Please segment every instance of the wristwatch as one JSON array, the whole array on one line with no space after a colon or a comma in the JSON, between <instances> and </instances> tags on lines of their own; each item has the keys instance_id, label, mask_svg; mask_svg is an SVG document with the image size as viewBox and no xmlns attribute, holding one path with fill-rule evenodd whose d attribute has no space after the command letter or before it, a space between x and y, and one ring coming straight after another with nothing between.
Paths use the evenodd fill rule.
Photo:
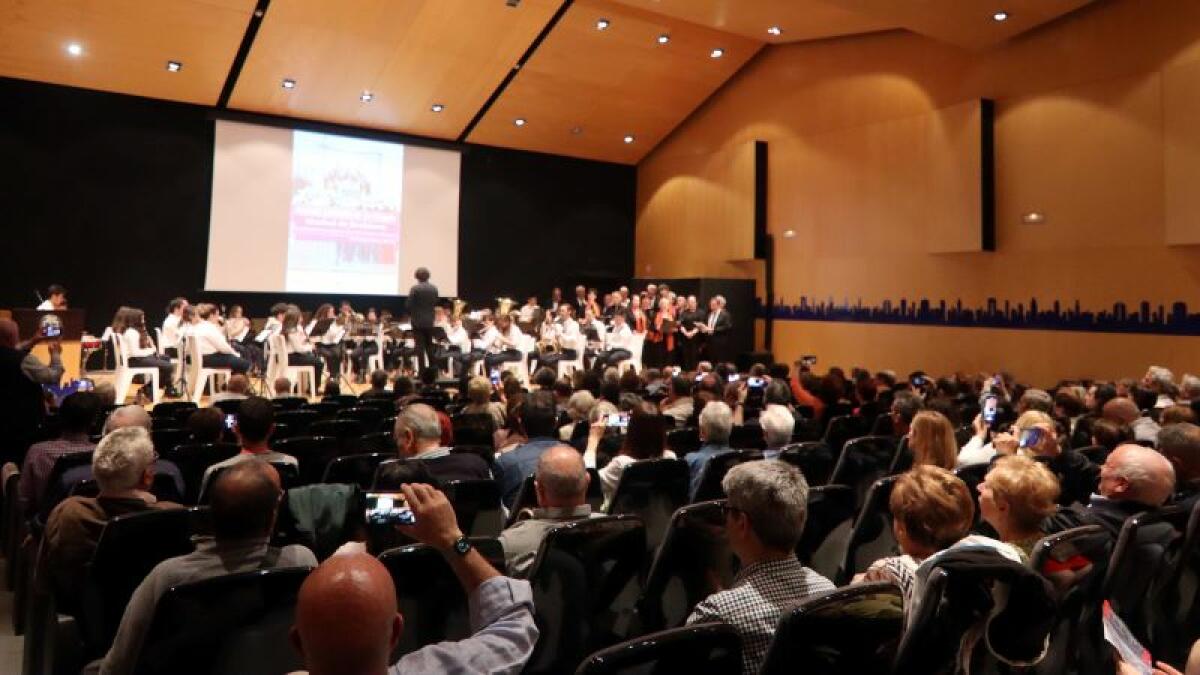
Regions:
<instances>
[{"instance_id":1,"label":"wristwatch","mask_svg":"<svg viewBox=\"0 0 1200 675\"><path fill-rule=\"evenodd\" d=\"M473 547L472 545L465 535L460 535L454 543L452 547L453 552L454 552L460 556L465 556L471 551Z\"/></svg>"}]
</instances>

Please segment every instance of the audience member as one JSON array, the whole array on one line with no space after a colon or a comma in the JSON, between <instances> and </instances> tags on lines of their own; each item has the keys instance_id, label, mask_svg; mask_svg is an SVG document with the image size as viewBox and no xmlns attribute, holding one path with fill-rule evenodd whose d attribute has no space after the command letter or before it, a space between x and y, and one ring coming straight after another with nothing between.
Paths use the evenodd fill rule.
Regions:
<instances>
[{"instance_id":1,"label":"audience member","mask_svg":"<svg viewBox=\"0 0 1200 675\"><path fill-rule=\"evenodd\" d=\"M693 499L700 485L704 469L710 459L733 450L728 444L732 428L732 412L728 405L718 400L707 404L701 411L699 417L699 434L702 445L698 451L688 454L684 458L688 465L690 478L689 497Z\"/></svg>"},{"instance_id":2,"label":"audience member","mask_svg":"<svg viewBox=\"0 0 1200 675\"><path fill-rule=\"evenodd\" d=\"M1114 449L1100 469L1099 494L1092 496L1087 506L1077 505L1071 508L1060 510L1044 522L1042 528L1048 534L1088 524L1101 525L1115 541L1125 520L1136 513L1161 507L1171 496L1175 488L1175 473L1170 461L1155 450L1132 444L1126 444Z\"/></svg>"},{"instance_id":3,"label":"audience member","mask_svg":"<svg viewBox=\"0 0 1200 675\"><path fill-rule=\"evenodd\" d=\"M1043 464L1023 456L1006 456L998 459L978 486L981 517L996 531L1000 540L1010 544L1022 552L1027 559L1031 556L1035 545L1044 535L1040 528L1041 523L1055 512L1060 490L1057 479Z\"/></svg>"},{"instance_id":4,"label":"audience member","mask_svg":"<svg viewBox=\"0 0 1200 675\"><path fill-rule=\"evenodd\" d=\"M758 672L781 616L786 609L805 598L835 589L831 582L799 562L794 552L803 532L807 516L808 486L802 473L791 465L775 460L742 463L730 469L721 482L728 499L725 508L725 530L730 546L742 566L731 588L717 593L700 602L687 619L688 624L718 621L733 626L742 640L742 675L751 675Z\"/></svg>"},{"instance_id":5,"label":"audience member","mask_svg":"<svg viewBox=\"0 0 1200 675\"><path fill-rule=\"evenodd\" d=\"M221 441L225 431L225 414L220 408L203 408L195 411L188 418L184 428L190 433L192 443L212 443Z\"/></svg>"},{"instance_id":6,"label":"audience member","mask_svg":"<svg viewBox=\"0 0 1200 675\"><path fill-rule=\"evenodd\" d=\"M671 378L667 395L660 404L661 414L669 416L674 419L676 426L685 426L694 414L694 401L691 394L691 383L683 377L677 375Z\"/></svg>"},{"instance_id":7,"label":"audience member","mask_svg":"<svg viewBox=\"0 0 1200 675\"><path fill-rule=\"evenodd\" d=\"M538 508L519 514L523 519L501 533L499 539L503 547L508 574L521 579L527 576L543 540L548 532L559 524L592 517L599 514L593 514L587 500L587 493L591 478L585 468L582 456L572 447L558 444L545 451L539 460L534 482Z\"/></svg>"},{"instance_id":8,"label":"audience member","mask_svg":"<svg viewBox=\"0 0 1200 675\"><path fill-rule=\"evenodd\" d=\"M629 413L628 423L619 452L599 470L599 475L606 508L611 501L621 477L627 467L637 461L664 458L675 459L674 453L665 448L666 427L663 419L647 404L640 404ZM607 430L607 426L604 420L598 420L590 429L588 446L584 456L585 464L597 465L596 454L600 442Z\"/></svg>"},{"instance_id":9,"label":"audience member","mask_svg":"<svg viewBox=\"0 0 1200 675\"><path fill-rule=\"evenodd\" d=\"M1190 405L1179 405L1174 404L1161 408L1161 410L1158 422L1161 428L1180 423L1186 423L1195 424L1197 420L1196 414Z\"/></svg>"},{"instance_id":10,"label":"audience member","mask_svg":"<svg viewBox=\"0 0 1200 675\"><path fill-rule=\"evenodd\" d=\"M1061 504L1087 503L1096 489L1100 473L1100 468L1074 449L1064 449L1059 442L1056 424L1046 413L1030 410L1020 416L1011 433L999 433L993 443L999 455L1023 454L1045 464L1058 480L1061 492L1059 498Z\"/></svg>"},{"instance_id":11,"label":"audience member","mask_svg":"<svg viewBox=\"0 0 1200 675\"><path fill-rule=\"evenodd\" d=\"M1148 417L1141 416L1137 406L1131 399L1123 397L1116 397L1104 404L1102 411L1103 418L1107 419L1130 428L1134 436L1134 440L1140 442L1155 443L1160 426Z\"/></svg>"},{"instance_id":12,"label":"audience member","mask_svg":"<svg viewBox=\"0 0 1200 675\"><path fill-rule=\"evenodd\" d=\"M286 377L277 377L273 384L273 390L276 398L283 397L293 397L293 383Z\"/></svg>"},{"instance_id":13,"label":"audience member","mask_svg":"<svg viewBox=\"0 0 1200 675\"><path fill-rule=\"evenodd\" d=\"M951 470L958 464L958 447L952 424L942 413L931 410L922 410L915 415L910 426L908 437L908 446L913 456L913 465L932 465Z\"/></svg>"},{"instance_id":14,"label":"audience member","mask_svg":"<svg viewBox=\"0 0 1200 675\"><path fill-rule=\"evenodd\" d=\"M89 439L89 433L99 413L98 397L89 392L77 392L66 397L59 408L58 417L60 432L57 438L37 443L28 448L18 482L18 495L24 512L28 517L39 511L50 474L57 459L66 454L92 451L95 446Z\"/></svg>"},{"instance_id":15,"label":"audience member","mask_svg":"<svg viewBox=\"0 0 1200 675\"><path fill-rule=\"evenodd\" d=\"M81 590L81 582L85 575L85 566L89 562L107 522L115 516L162 508L181 508L178 504L158 500L149 491L155 476L154 464L156 457L149 434L139 426L115 430L103 438L96 448L92 460L92 473L100 489L98 497L71 496L59 503L50 514L45 531L48 573L60 598L75 598Z\"/></svg>"},{"instance_id":16,"label":"audience member","mask_svg":"<svg viewBox=\"0 0 1200 675\"><path fill-rule=\"evenodd\" d=\"M214 403L222 401L239 401L247 399L250 388L249 380L245 374L239 373L235 373L230 377L228 382L224 391L216 394L211 397L210 401Z\"/></svg>"},{"instance_id":17,"label":"audience member","mask_svg":"<svg viewBox=\"0 0 1200 675\"><path fill-rule=\"evenodd\" d=\"M572 393L566 404L566 414L571 422L559 428L559 439L564 442L568 442L575 446L578 441L585 442L588 426L588 418L592 409L596 403L595 399L590 392L584 390Z\"/></svg>"},{"instance_id":18,"label":"audience member","mask_svg":"<svg viewBox=\"0 0 1200 675\"><path fill-rule=\"evenodd\" d=\"M264 461L242 461L221 473L212 487L211 514L214 537L196 537L196 549L193 553L168 559L156 566L135 590L126 608L112 645L99 669L102 675L122 675L133 672L160 598L171 587L227 574L273 568L316 566L317 560L310 550L298 544L277 549L269 546L282 493L278 472Z\"/></svg>"},{"instance_id":19,"label":"audience member","mask_svg":"<svg viewBox=\"0 0 1200 675\"><path fill-rule=\"evenodd\" d=\"M260 397L251 397L242 402L237 413L233 430L241 448L239 454L210 466L204 472L199 494L205 495L212 477L218 473L243 462L255 459L274 464L283 464L298 468L298 461L290 455L275 451L269 447L269 439L274 429L274 410L270 401Z\"/></svg>"},{"instance_id":20,"label":"audience member","mask_svg":"<svg viewBox=\"0 0 1200 675\"><path fill-rule=\"evenodd\" d=\"M758 421L763 431L765 446L763 453L765 459L776 459L784 447L791 443L795 423L794 418L787 409L781 406L769 407L759 415Z\"/></svg>"},{"instance_id":21,"label":"audience member","mask_svg":"<svg viewBox=\"0 0 1200 675\"><path fill-rule=\"evenodd\" d=\"M371 372L370 377L370 387L359 396L364 397L376 397L381 398L386 397L390 397L394 394L387 389L389 378L387 371L378 369Z\"/></svg>"},{"instance_id":22,"label":"audience member","mask_svg":"<svg viewBox=\"0 0 1200 675\"><path fill-rule=\"evenodd\" d=\"M537 391L529 394L520 410L520 424L528 440L513 449L502 454L497 458L494 467L494 473L499 485L504 505L510 509L524 478L533 473L542 453L550 447L557 444L554 435L557 419L556 408L553 392Z\"/></svg>"},{"instance_id":23,"label":"audience member","mask_svg":"<svg viewBox=\"0 0 1200 675\"><path fill-rule=\"evenodd\" d=\"M1018 416L1032 410L1044 413L1052 416L1054 408L1054 399L1044 390L1031 388L1026 390L1020 397L1017 404L1016 409Z\"/></svg>"},{"instance_id":24,"label":"audience member","mask_svg":"<svg viewBox=\"0 0 1200 675\"><path fill-rule=\"evenodd\" d=\"M105 421L102 433L107 434L118 429L132 427L141 427L148 432L152 431L152 419L148 412L140 405L130 404L114 409Z\"/></svg>"},{"instance_id":25,"label":"audience member","mask_svg":"<svg viewBox=\"0 0 1200 675\"><path fill-rule=\"evenodd\" d=\"M1175 405L1174 395L1176 390L1173 373L1169 369L1159 366L1150 366L1142 379L1141 386L1156 395L1152 408L1161 409Z\"/></svg>"},{"instance_id":26,"label":"audience member","mask_svg":"<svg viewBox=\"0 0 1200 675\"><path fill-rule=\"evenodd\" d=\"M421 461L434 478L443 485L453 480L486 480L492 477L485 461L474 453L452 453L451 448L441 445L442 431L437 411L425 404L414 403L403 409L397 417L393 430L400 458Z\"/></svg>"},{"instance_id":27,"label":"audience member","mask_svg":"<svg viewBox=\"0 0 1200 675\"><path fill-rule=\"evenodd\" d=\"M467 403L461 410L461 414L487 414L492 417L496 430L504 427L506 419L505 405L491 400L491 396L493 392L493 387L487 378L476 376L468 381L466 393Z\"/></svg>"},{"instance_id":28,"label":"audience member","mask_svg":"<svg viewBox=\"0 0 1200 675\"><path fill-rule=\"evenodd\" d=\"M890 409L890 414L893 427L893 435L900 437L906 436L914 419L923 406L922 399L911 391L903 390L895 392Z\"/></svg>"},{"instance_id":29,"label":"audience member","mask_svg":"<svg viewBox=\"0 0 1200 675\"><path fill-rule=\"evenodd\" d=\"M23 454L34 439L39 425L46 415L43 393L39 383L30 377L25 367L30 358L29 345L19 342L17 323L9 319L0 317L0 429L5 430L0 435L0 461L21 462Z\"/></svg>"},{"instance_id":30,"label":"audience member","mask_svg":"<svg viewBox=\"0 0 1200 675\"><path fill-rule=\"evenodd\" d=\"M1158 451L1173 465L1176 476L1175 501L1192 505L1200 497L1200 427L1194 424L1185 422L1164 427L1158 436Z\"/></svg>"},{"instance_id":31,"label":"audience member","mask_svg":"<svg viewBox=\"0 0 1200 675\"><path fill-rule=\"evenodd\" d=\"M1134 441L1132 431L1126 426L1109 419L1099 418L1094 421L1091 426L1091 444L1105 448L1104 457L1121 444Z\"/></svg>"}]
</instances>

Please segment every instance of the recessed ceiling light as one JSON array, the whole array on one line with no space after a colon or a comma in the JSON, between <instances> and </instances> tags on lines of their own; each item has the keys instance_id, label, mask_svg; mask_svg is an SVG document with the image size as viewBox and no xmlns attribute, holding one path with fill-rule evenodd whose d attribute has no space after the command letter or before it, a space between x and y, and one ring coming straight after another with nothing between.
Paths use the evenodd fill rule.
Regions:
<instances>
[{"instance_id":1,"label":"recessed ceiling light","mask_svg":"<svg viewBox=\"0 0 1200 675\"><path fill-rule=\"evenodd\" d=\"M76 57L83 55L83 48L81 44L72 42L66 46L66 50L69 55Z\"/></svg>"},{"instance_id":2,"label":"recessed ceiling light","mask_svg":"<svg viewBox=\"0 0 1200 675\"><path fill-rule=\"evenodd\" d=\"M777 26L772 26L767 29L768 34L773 36L777 36L781 35L782 31L781 27Z\"/></svg>"},{"instance_id":3,"label":"recessed ceiling light","mask_svg":"<svg viewBox=\"0 0 1200 675\"><path fill-rule=\"evenodd\" d=\"M724 55L724 50L721 48L714 48L710 53L710 57L715 59L720 58Z\"/></svg>"},{"instance_id":4,"label":"recessed ceiling light","mask_svg":"<svg viewBox=\"0 0 1200 675\"><path fill-rule=\"evenodd\" d=\"M514 123L517 127L521 127L525 126L527 122L525 118L515 118Z\"/></svg>"},{"instance_id":5,"label":"recessed ceiling light","mask_svg":"<svg viewBox=\"0 0 1200 675\"><path fill-rule=\"evenodd\" d=\"M659 35L656 40L657 40L658 44L665 44L669 43L670 39L670 35L665 33Z\"/></svg>"},{"instance_id":6,"label":"recessed ceiling light","mask_svg":"<svg viewBox=\"0 0 1200 675\"><path fill-rule=\"evenodd\" d=\"M786 238L791 238L795 237L796 233L794 230L790 229L783 231L783 236Z\"/></svg>"},{"instance_id":7,"label":"recessed ceiling light","mask_svg":"<svg viewBox=\"0 0 1200 675\"><path fill-rule=\"evenodd\" d=\"M623 141L627 144L631 144L636 140L635 136L631 135L625 135Z\"/></svg>"},{"instance_id":8,"label":"recessed ceiling light","mask_svg":"<svg viewBox=\"0 0 1200 675\"><path fill-rule=\"evenodd\" d=\"M297 86L295 80L289 78L282 81L282 87L289 90L293 89Z\"/></svg>"},{"instance_id":9,"label":"recessed ceiling light","mask_svg":"<svg viewBox=\"0 0 1200 675\"><path fill-rule=\"evenodd\" d=\"M440 113L445 109L444 104L436 103L431 106L431 110L436 113Z\"/></svg>"},{"instance_id":10,"label":"recessed ceiling light","mask_svg":"<svg viewBox=\"0 0 1200 675\"><path fill-rule=\"evenodd\" d=\"M1008 12L1004 11L998 11L993 14L993 19L998 22L1002 22L1008 20L1009 16Z\"/></svg>"},{"instance_id":11,"label":"recessed ceiling light","mask_svg":"<svg viewBox=\"0 0 1200 675\"><path fill-rule=\"evenodd\" d=\"M166 67L169 72L179 72L182 68L182 63L177 61L168 61Z\"/></svg>"},{"instance_id":12,"label":"recessed ceiling light","mask_svg":"<svg viewBox=\"0 0 1200 675\"><path fill-rule=\"evenodd\" d=\"M374 96L373 92L368 91L363 91L360 97L360 101L364 102L364 103L373 101Z\"/></svg>"},{"instance_id":13,"label":"recessed ceiling light","mask_svg":"<svg viewBox=\"0 0 1200 675\"><path fill-rule=\"evenodd\" d=\"M605 18L599 18L596 23L596 29L602 31L608 29L611 25L609 20Z\"/></svg>"}]
</instances>

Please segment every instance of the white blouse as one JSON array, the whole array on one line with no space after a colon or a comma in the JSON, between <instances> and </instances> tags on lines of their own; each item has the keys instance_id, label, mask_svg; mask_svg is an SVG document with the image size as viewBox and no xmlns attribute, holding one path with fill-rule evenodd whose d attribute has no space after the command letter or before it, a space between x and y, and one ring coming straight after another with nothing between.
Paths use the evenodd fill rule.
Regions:
<instances>
[{"instance_id":1,"label":"white blouse","mask_svg":"<svg viewBox=\"0 0 1200 675\"><path fill-rule=\"evenodd\" d=\"M238 354L230 345L220 327L207 320L202 320L192 327L192 336L196 339L201 356L218 353L236 355Z\"/></svg>"},{"instance_id":2,"label":"white blouse","mask_svg":"<svg viewBox=\"0 0 1200 675\"><path fill-rule=\"evenodd\" d=\"M309 353L313 351L313 345L309 342L304 330L297 328L285 334L286 338L287 353Z\"/></svg>"},{"instance_id":3,"label":"white blouse","mask_svg":"<svg viewBox=\"0 0 1200 675\"><path fill-rule=\"evenodd\" d=\"M141 334L136 328L127 328L121 335L122 345L126 358L135 358L152 356L156 354L157 350L153 346L145 347L141 347Z\"/></svg>"},{"instance_id":4,"label":"white blouse","mask_svg":"<svg viewBox=\"0 0 1200 675\"><path fill-rule=\"evenodd\" d=\"M181 317L176 315L168 315L164 320L161 329L161 348L178 348L181 338L180 329Z\"/></svg>"}]
</instances>

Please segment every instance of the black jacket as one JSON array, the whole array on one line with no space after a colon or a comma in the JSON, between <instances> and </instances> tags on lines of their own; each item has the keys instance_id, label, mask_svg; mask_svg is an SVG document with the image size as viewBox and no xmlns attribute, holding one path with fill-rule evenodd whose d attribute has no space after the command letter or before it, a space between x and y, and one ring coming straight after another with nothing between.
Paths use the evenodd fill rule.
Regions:
<instances>
[{"instance_id":1,"label":"black jacket","mask_svg":"<svg viewBox=\"0 0 1200 675\"><path fill-rule=\"evenodd\" d=\"M41 387L26 376L21 365L29 351L0 347L0 431L0 461L13 461L20 464L28 445L32 442L39 424L45 416L45 407Z\"/></svg>"},{"instance_id":2,"label":"black jacket","mask_svg":"<svg viewBox=\"0 0 1200 675\"><path fill-rule=\"evenodd\" d=\"M407 304L413 328L420 329L429 329L434 327L434 308L439 298L437 287L428 282L421 282L411 287L407 300Z\"/></svg>"},{"instance_id":3,"label":"black jacket","mask_svg":"<svg viewBox=\"0 0 1200 675\"><path fill-rule=\"evenodd\" d=\"M1061 509L1043 522L1042 529L1047 535L1086 525L1099 525L1116 541L1125 522L1128 518L1145 511L1154 510L1154 507L1128 500L1120 501L1096 498L1087 506L1077 505L1071 508Z\"/></svg>"},{"instance_id":4,"label":"black jacket","mask_svg":"<svg viewBox=\"0 0 1200 675\"><path fill-rule=\"evenodd\" d=\"M1089 499L1098 490L1100 468L1078 452L1073 450L1064 450L1057 456L1052 458L1038 457L1037 460L1043 462L1058 478L1061 488L1059 504L1066 506L1076 503L1087 504Z\"/></svg>"}]
</instances>

